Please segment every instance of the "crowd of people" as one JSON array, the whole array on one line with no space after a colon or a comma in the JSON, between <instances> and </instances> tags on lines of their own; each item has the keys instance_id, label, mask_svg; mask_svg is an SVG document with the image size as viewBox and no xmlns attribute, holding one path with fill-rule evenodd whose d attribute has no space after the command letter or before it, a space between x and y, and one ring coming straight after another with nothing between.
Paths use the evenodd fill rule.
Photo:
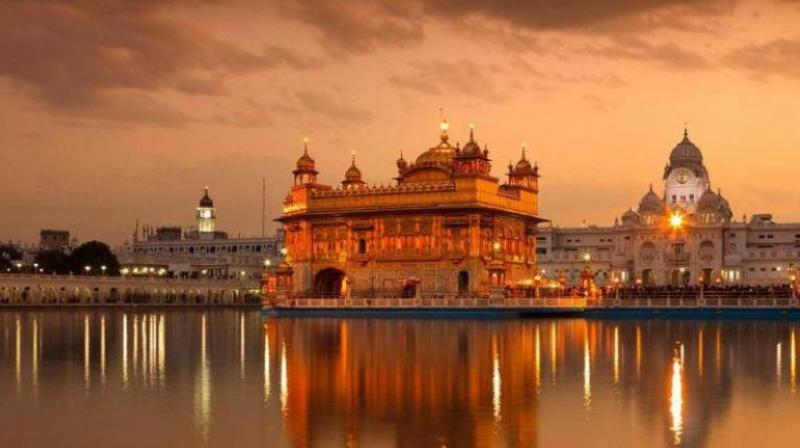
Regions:
<instances>
[{"instance_id":1,"label":"crowd of people","mask_svg":"<svg viewBox=\"0 0 800 448\"><path fill-rule=\"evenodd\" d=\"M506 287L505 297L532 298L582 297L631 299L642 298L701 298L721 298L725 299L748 298L793 298L793 287L789 284L774 284L772 285L696 285L674 286L645 286L641 285L621 286L608 285L589 290L578 286L543 287L539 288L532 286Z\"/></svg>"}]
</instances>

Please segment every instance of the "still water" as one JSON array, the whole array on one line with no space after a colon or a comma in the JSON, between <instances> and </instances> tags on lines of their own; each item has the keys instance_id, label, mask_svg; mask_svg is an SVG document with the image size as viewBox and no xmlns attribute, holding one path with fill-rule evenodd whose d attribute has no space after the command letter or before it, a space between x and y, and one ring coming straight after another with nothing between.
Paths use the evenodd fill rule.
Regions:
<instances>
[{"instance_id":1,"label":"still water","mask_svg":"<svg viewBox=\"0 0 800 448\"><path fill-rule=\"evenodd\" d=\"M800 398L797 359L800 322L711 320L560 320L262 319L258 311L218 310L130 311L116 310L0 311L0 446L169 446L239 446L294 447L318 446L409 447L535 446L692 447L795 446L800 437Z\"/></svg>"}]
</instances>

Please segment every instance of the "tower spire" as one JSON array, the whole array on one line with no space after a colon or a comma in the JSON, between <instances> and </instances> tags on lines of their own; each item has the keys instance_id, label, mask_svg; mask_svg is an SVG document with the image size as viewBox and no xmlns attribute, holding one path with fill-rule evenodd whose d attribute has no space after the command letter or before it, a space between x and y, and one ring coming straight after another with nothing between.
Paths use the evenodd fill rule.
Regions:
<instances>
[{"instance_id":1,"label":"tower spire","mask_svg":"<svg viewBox=\"0 0 800 448\"><path fill-rule=\"evenodd\" d=\"M526 160L526 146L527 146L526 142L522 142L521 147L521 160Z\"/></svg>"},{"instance_id":2,"label":"tower spire","mask_svg":"<svg viewBox=\"0 0 800 448\"><path fill-rule=\"evenodd\" d=\"M308 155L308 147L309 139L308 137L304 137L303 139L304 147L304 155Z\"/></svg>"},{"instance_id":3,"label":"tower spire","mask_svg":"<svg viewBox=\"0 0 800 448\"><path fill-rule=\"evenodd\" d=\"M475 125L474 123L470 123L469 128L470 126L470 142L474 142L474 133Z\"/></svg>"}]
</instances>

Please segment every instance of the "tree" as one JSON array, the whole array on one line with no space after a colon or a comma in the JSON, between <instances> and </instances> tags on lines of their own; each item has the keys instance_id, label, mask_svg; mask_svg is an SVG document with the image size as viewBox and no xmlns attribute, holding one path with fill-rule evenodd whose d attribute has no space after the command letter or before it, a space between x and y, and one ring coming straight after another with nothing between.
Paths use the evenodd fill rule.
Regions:
<instances>
[{"instance_id":1,"label":"tree","mask_svg":"<svg viewBox=\"0 0 800 448\"><path fill-rule=\"evenodd\" d=\"M70 272L77 274L103 275L102 266L106 267L105 275L119 275L119 270L120 266L116 257L111 251L107 244L97 241L89 241L74 249L70 255L67 266ZM85 268L87 265L91 269L87 272Z\"/></svg>"},{"instance_id":2,"label":"tree","mask_svg":"<svg viewBox=\"0 0 800 448\"><path fill-rule=\"evenodd\" d=\"M22 260L22 253L18 249L13 246L7 244L5 245L0 245L0 272L6 272L7 269L14 269L12 262L16 260Z\"/></svg>"},{"instance_id":3,"label":"tree","mask_svg":"<svg viewBox=\"0 0 800 448\"><path fill-rule=\"evenodd\" d=\"M67 274L69 271L69 256L58 250L46 250L38 253L35 257L35 261L43 271L45 273Z\"/></svg>"}]
</instances>

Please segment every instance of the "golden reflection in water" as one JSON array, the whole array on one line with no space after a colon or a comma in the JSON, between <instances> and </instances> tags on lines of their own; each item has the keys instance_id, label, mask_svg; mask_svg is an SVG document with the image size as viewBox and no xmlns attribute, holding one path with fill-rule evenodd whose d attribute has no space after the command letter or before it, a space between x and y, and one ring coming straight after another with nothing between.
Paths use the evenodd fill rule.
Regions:
<instances>
[{"instance_id":1,"label":"golden reflection in water","mask_svg":"<svg viewBox=\"0 0 800 448\"><path fill-rule=\"evenodd\" d=\"M671 430L673 434L673 445L680 445L683 429L683 386L682 381L683 365L681 362L679 353L675 352L673 356L672 365L671 390L670 397L670 411L672 422ZM683 345L681 345L681 352L683 349Z\"/></svg>"},{"instance_id":2,"label":"golden reflection in water","mask_svg":"<svg viewBox=\"0 0 800 448\"><path fill-rule=\"evenodd\" d=\"M778 385L780 385L782 365L782 343L778 342L776 345L776 376L778 381Z\"/></svg>"},{"instance_id":3,"label":"golden reflection in water","mask_svg":"<svg viewBox=\"0 0 800 448\"><path fill-rule=\"evenodd\" d=\"M265 406L270 400L271 391L270 376L270 345L269 336L268 325L266 322L264 325L264 361L263 372L264 379L264 400Z\"/></svg>"},{"instance_id":4,"label":"golden reflection in water","mask_svg":"<svg viewBox=\"0 0 800 448\"><path fill-rule=\"evenodd\" d=\"M132 338L132 364L134 375L135 377L138 367L138 316L134 315L132 327L133 331Z\"/></svg>"},{"instance_id":5,"label":"golden reflection in water","mask_svg":"<svg viewBox=\"0 0 800 448\"><path fill-rule=\"evenodd\" d=\"M704 372L704 350L703 333L703 329L701 328L698 335L698 371L701 378Z\"/></svg>"},{"instance_id":6,"label":"golden reflection in water","mask_svg":"<svg viewBox=\"0 0 800 448\"><path fill-rule=\"evenodd\" d=\"M551 327L550 345L551 359L551 375L554 384L556 382L557 364L557 341L556 324L552 322Z\"/></svg>"},{"instance_id":7,"label":"golden reflection in water","mask_svg":"<svg viewBox=\"0 0 800 448\"><path fill-rule=\"evenodd\" d=\"M721 329L718 323L715 339L715 364L717 377L719 377L721 373L721 355L722 357L721 350Z\"/></svg>"},{"instance_id":8,"label":"golden reflection in water","mask_svg":"<svg viewBox=\"0 0 800 448\"><path fill-rule=\"evenodd\" d=\"M535 331L535 369L536 387L537 395L541 390L541 342L540 327L541 326L537 325Z\"/></svg>"},{"instance_id":9,"label":"golden reflection in water","mask_svg":"<svg viewBox=\"0 0 800 448\"><path fill-rule=\"evenodd\" d=\"M100 368L101 385L104 389L106 380L106 324L105 315L101 316L100 327Z\"/></svg>"},{"instance_id":10,"label":"golden reflection in water","mask_svg":"<svg viewBox=\"0 0 800 448\"><path fill-rule=\"evenodd\" d=\"M166 367L165 363L166 353L166 332L165 317L163 314L159 316L158 333L158 377L162 386L165 379L166 373Z\"/></svg>"},{"instance_id":11,"label":"golden reflection in water","mask_svg":"<svg viewBox=\"0 0 800 448\"><path fill-rule=\"evenodd\" d=\"M245 319L244 314L242 311L240 314L240 321L239 323L240 331L240 378L243 380L245 377L245 366L246 362L245 355L246 351L245 350Z\"/></svg>"},{"instance_id":12,"label":"golden reflection in water","mask_svg":"<svg viewBox=\"0 0 800 448\"><path fill-rule=\"evenodd\" d=\"M280 400L282 412L286 417L288 410L288 381L286 343L283 339L281 346L280 373Z\"/></svg>"},{"instance_id":13,"label":"golden reflection in water","mask_svg":"<svg viewBox=\"0 0 800 448\"><path fill-rule=\"evenodd\" d=\"M32 321L32 374L32 390L35 395L38 391L39 358L40 353L39 348L40 344L38 318L34 317Z\"/></svg>"},{"instance_id":14,"label":"golden reflection in water","mask_svg":"<svg viewBox=\"0 0 800 448\"><path fill-rule=\"evenodd\" d=\"M195 393L195 423L201 438L204 442L208 441L211 419L211 384L209 363L207 349L207 318L205 313L201 318L200 357L200 366L199 373L196 380Z\"/></svg>"},{"instance_id":15,"label":"golden reflection in water","mask_svg":"<svg viewBox=\"0 0 800 448\"><path fill-rule=\"evenodd\" d=\"M90 329L90 323L88 314L84 314L84 336L83 334L84 341L84 386L88 393L90 386L90 360L91 342L90 338L91 334Z\"/></svg>"},{"instance_id":16,"label":"golden reflection in water","mask_svg":"<svg viewBox=\"0 0 800 448\"><path fill-rule=\"evenodd\" d=\"M492 400L494 421L496 425L499 425L502 419L501 411L502 389L502 381L500 367L499 356L496 339L493 338L492 343Z\"/></svg>"},{"instance_id":17,"label":"golden reflection in water","mask_svg":"<svg viewBox=\"0 0 800 448\"><path fill-rule=\"evenodd\" d=\"M17 314L15 321L15 330L16 334L15 343L15 373L17 392L18 396L21 392L21 384L22 362L22 332L20 318Z\"/></svg>"},{"instance_id":18,"label":"golden reflection in water","mask_svg":"<svg viewBox=\"0 0 800 448\"><path fill-rule=\"evenodd\" d=\"M613 334L613 371L614 383L617 384L619 383L620 375L620 345L619 326L615 326Z\"/></svg>"},{"instance_id":19,"label":"golden reflection in water","mask_svg":"<svg viewBox=\"0 0 800 448\"><path fill-rule=\"evenodd\" d=\"M790 334L789 358L790 366L790 389L792 394L796 393L796 345L795 332L793 328Z\"/></svg>"},{"instance_id":20,"label":"golden reflection in water","mask_svg":"<svg viewBox=\"0 0 800 448\"><path fill-rule=\"evenodd\" d=\"M128 343L129 345L128 336L128 318L127 313L123 313L122 330L122 358L121 362L122 366L122 376L123 388L126 389L128 385L129 374L128 369Z\"/></svg>"},{"instance_id":21,"label":"golden reflection in water","mask_svg":"<svg viewBox=\"0 0 800 448\"><path fill-rule=\"evenodd\" d=\"M584 405L587 410L591 410L591 358L588 334L584 335L583 378Z\"/></svg>"},{"instance_id":22,"label":"golden reflection in water","mask_svg":"<svg viewBox=\"0 0 800 448\"><path fill-rule=\"evenodd\" d=\"M637 323L636 328L636 343L635 341L636 347L635 346L636 354L636 373L637 379L641 375L642 357L642 343L641 328Z\"/></svg>"}]
</instances>

